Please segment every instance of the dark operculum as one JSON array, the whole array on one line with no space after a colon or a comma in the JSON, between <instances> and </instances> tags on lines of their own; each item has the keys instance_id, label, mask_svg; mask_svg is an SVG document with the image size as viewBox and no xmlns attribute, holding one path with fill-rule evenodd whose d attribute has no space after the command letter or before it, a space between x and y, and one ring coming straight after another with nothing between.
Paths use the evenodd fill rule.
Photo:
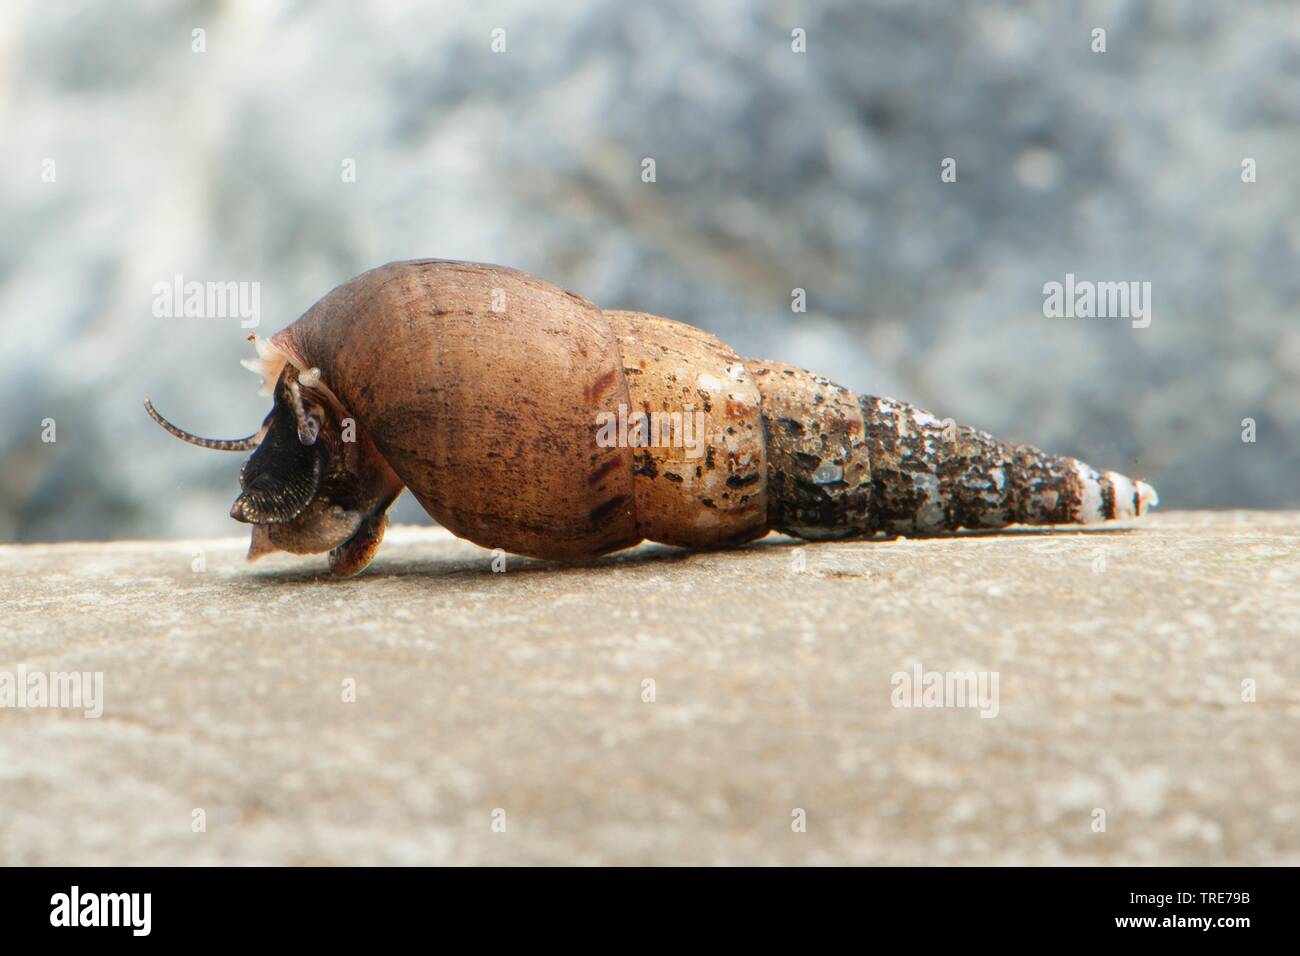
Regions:
<instances>
[{"instance_id":1,"label":"dark operculum","mask_svg":"<svg viewBox=\"0 0 1300 956\"><path fill-rule=\"evenodd\" d=\"M323 472L327 466L327 454L322 444L304 445L299 439L293 410L278 402L268 419L266 432L260 446L244 463L239 478L242 492L231 508L231 517L242 522L256 524L287 524L302 514L316 495Z\"/></svg>"},{"instance_id":2,"label":"dark operculum","mask_svg":"<svg viewBox=\"0 0 1300 956\"><path fill-rule=\"evenodd\" d=\"M368 563L383 533L384 513L402 487L385 467L368 467L355 445L349 456L337 412L324 396L299 383L297 370L289 363L282 374L274 393L275 406L265 422L265 434L256 451L247 459L239 475L242 492L231 508L231 517L254 526L249 555L251 560L276 549L304 555L331 551L331 569L337 574L353 574Z\"/></svg>"}]
</instances>

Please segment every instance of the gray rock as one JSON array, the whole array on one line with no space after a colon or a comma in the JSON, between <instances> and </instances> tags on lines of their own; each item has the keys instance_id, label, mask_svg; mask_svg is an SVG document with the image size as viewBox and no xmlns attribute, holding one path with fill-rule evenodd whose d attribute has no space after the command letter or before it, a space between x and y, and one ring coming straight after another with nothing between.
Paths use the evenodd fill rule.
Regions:
<instances>
[{"instance_id":1,"label":"gray rock","mask_svg":"<svg viewBox=\"0 0 1300 956\"><path fill-rule=\"evenodd\" d=\"M1300 864L1300 666L1292 649L1300 626L1300 512L1159 514L1127 530L974 534L947 539L805 544L774 537L737 551L693 554L655 545L574 568L512 558L494 574L491 554L434 529L394 529L371 570L355 580L329 581L322 560L277 556L246 566L243 540L0 546L0 614L6 634L0 672L102 672L102 716L87 720L76 709L0 708L0 860L6 864L495 864L546 863L1292 865ZM996 708L893 706L917 664L926 672L998 674ZM492 831L495 811L504 811L505 832Z\"/></svg>"}]
</instances>

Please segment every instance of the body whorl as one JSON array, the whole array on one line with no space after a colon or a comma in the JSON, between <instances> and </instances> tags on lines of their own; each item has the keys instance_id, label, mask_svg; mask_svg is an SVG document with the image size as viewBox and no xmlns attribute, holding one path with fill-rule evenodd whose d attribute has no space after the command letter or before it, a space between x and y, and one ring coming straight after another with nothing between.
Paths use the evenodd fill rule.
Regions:
<instances>
[{"instance_id":1,"label":"body whorl","mask_svg":"<svg viewBox=\"0 0 1300 956\"><path fill-rule=\"evenodd\" d=\"M433 260L390 264L341 285L271 341L303 367L319 367L322 380L363 427L426 511L452 532L487 547L541 557L573 559L623 548L639 541L633 507L632 449L596 446L594 415L629 401L619 350L609 324L599 309L577 295L512 269Z\"/></svg>"}]
</instances>

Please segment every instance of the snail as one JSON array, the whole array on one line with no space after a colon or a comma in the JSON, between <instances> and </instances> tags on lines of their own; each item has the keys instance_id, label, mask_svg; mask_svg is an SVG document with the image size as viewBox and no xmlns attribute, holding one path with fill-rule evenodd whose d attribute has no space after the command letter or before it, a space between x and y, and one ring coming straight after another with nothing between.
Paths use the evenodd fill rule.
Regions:
<instances>
[{"instance_id":1,"label":"snail","mask_svg":"<svg viewBox=\"0 0 1300 956\"><path fill-rule=\"evenodd\" d=\"M177 428L144 402L155 422L186 442L210 449L247 452L231 517L253 526L249 560L275 550L301 554L327 553L333 575L353 575L371 563L385 531L387 510L405 487L446 529L483 546L543 559L574 561L624 549L645 539L694 549L739 545L774 531L812 540L1000 528L1010 525L1084 524L1140 516L1159 501L1150 485L943 420L899 400L855 394L814 373L777 362L743 359L716 337L688 325L645 313L603 310L568 290L509 268L445 260L393 262L341 284L269 341L252 335L259 357L244 363L261 374L274 404L256 434L233 440L203 439Z\"/></svg>"}]
</instances>

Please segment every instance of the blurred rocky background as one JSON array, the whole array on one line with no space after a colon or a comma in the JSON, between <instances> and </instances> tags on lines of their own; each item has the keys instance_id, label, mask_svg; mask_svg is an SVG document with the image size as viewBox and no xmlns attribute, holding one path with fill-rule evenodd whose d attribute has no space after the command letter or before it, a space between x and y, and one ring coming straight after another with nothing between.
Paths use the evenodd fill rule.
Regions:
<instances>
[{"instance_id":1,"label":"blurred rocky background","mask_svg":"<svg viewBox=\"0 0 1300 956\"><path fill-rule=\"evenodd\" d=\"M914 400L938 414L1153 481L1168 507L1300 507L1300 21L1294 1L998 2L693 0L423 3L9 1L0 24L0 541L229 534L240 457L193 450L162 433L141 410L145 394L182 426L215 437L252 432L269 406L237 359L252 354L237 318L155 318L153 285L174 279L260 282L262 335L286 325L338 282L391 259L442 257L505 263L546 277L605 306L657 312L711 329L745 354L794 361L861 391ZM1043 286L1070 272L1083 279L1152 282L1152 326L1135 330L1127 320L1043 317ZM957 160L957 182L940 182L944 158ZM791 311L793 288L806 289L807 312ZM426 519L407 497L397 519ZM1242 442L1242 419L1254 419L1258 441ZM644 158L656 160L656 183L641 181ZM1106 53L1093 53L1093 29L1106 29ZM1255 159L1257 182L1242 182L1243 159ZM56 421L56 442L42 442L43 419ZM806 30L806 53L792 51L794 29Z\"/></svg>"}]
</instances>

